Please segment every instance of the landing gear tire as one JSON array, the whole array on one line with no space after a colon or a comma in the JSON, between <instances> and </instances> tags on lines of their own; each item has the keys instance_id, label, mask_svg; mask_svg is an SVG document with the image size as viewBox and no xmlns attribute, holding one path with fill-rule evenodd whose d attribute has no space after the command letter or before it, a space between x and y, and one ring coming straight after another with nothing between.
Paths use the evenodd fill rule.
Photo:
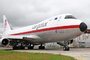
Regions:
<instances>
[{"instance_id":1,"label":"landing gear tire","mask_svg":"<svg viewBox=\"0 0 90 60\"><path fill-rule=\"evenodd\" d=\"M24 46L20 46L20 49L25 49L25 47Z\"/></svg>"},{"instance_id":2,"label":"landing gear tire","mask_svg":"<svg viewBox=\"0 0 90 60\"><path fill-rule=\"evenodd\" d=\"M13 46L13 50L17 50L19 48L17 46Z\"/></svg>"},{"instance_id":3,"label":"landing gear tire","mask_svg":"<svg viewBox=\"0 0 90 60\"><path fill-rule=\"evenodd\" d=\"M64 52L65 51L69 51L71 49L68 47L63 47Z\"/></svg>"},{"instance_id":4,"label":"landing gear tire","mask_svg":"<svg viewBox=\"0 0 90 60\"><path fill-rule=\"evenodd\" d=\"M13 50L17 50L24 49L26 48L23 46L13 46Z\"/></svg>"},{"instance_id":5,"label":"landing gear tire","mask_svg":"<svg viewBox=\"0 0 90 60\"><path fill-rule=\"evenodd\" d=\"M34 46L29 46L28 49L34 49Z\"/></svg>"},{"instance_id":6,"label":"landing gear tire","mask_svg":"<svg viewBox=\"0 0 90 60\"><path fill-rule=\"evenodd\" d=\"M45 49L45 46L39 46L39 49Z\"/></svg>"}]
</instances>

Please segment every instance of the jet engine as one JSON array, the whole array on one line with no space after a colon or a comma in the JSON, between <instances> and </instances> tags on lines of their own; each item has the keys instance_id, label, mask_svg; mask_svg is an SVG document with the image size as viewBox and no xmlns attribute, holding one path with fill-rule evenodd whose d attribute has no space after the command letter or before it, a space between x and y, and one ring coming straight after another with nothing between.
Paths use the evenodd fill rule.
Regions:
<instances>
[{"instance_id":1,"label":"jet engine","mask_svg":"<svg viewBox=\"0 0 90 60\"><path fill-rule=\"evenodd\" d=\"M1 46L5 46L9 44L9 39L0 39L0 44Z\"/></svg>"}]
</instances>

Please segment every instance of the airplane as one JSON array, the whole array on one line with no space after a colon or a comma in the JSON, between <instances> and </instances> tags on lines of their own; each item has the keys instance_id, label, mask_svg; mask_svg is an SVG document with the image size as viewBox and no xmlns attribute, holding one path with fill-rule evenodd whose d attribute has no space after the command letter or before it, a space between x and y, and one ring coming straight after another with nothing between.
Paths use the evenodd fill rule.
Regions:
<instances>
[{"instance_id":1,"label":"airplane","mask_svg":"<svg viewBox=\"0 0 90 60\"><path fill-rule=\"evenodd\" d=\"M63 50L65 51L69 51L70 50L70 46L69 48L68 44L73 42L73 39L79 36L84 33L87 29L87 25L82 21L79 19L78 19L71 14L61 14L63 15L58 15L45 20L36 24L28 26L21 28L16 29L12 29L5 15L3 17L3 26L4 24L3 28L3 32L2 36L0 40L0 45L5 46L9 45L12 46L13 51L14 50L21 49L25 49L26 46L28 49L34 49L35 44L36 45L40 45L39 48L40 49L45 49L45 43L56 42L60 45L63 46Z\"/></svg>"}]
</instances>

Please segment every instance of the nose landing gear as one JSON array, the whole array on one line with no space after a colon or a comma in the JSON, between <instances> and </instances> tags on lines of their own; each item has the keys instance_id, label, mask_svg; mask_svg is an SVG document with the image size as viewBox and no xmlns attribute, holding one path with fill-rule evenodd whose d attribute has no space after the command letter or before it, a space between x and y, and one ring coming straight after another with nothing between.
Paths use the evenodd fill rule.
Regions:
<instances>
[{"instance_id":1,"label":"nose landing gear","mask_svg":"<svg viewBox=\"0 0 90 60\"><path fill-rule=\"evenodd\" d=\"M64 41L64 43L60 42L58 42L56 43L62 46L63 46L63 50L65 51L69 51L70 49L70 47L68 45L68 41Z\"/></svg>"},{"instance_id":2,"label":"nose landing gear","mask_svg":"<svg viewBox=\"0 0 90 60\"><path fill-rule=\"evenodd\" d=\"M63 49L65 51L69 51L71 49L67 46L64 46Z\"/></svg>"}]
</instances>

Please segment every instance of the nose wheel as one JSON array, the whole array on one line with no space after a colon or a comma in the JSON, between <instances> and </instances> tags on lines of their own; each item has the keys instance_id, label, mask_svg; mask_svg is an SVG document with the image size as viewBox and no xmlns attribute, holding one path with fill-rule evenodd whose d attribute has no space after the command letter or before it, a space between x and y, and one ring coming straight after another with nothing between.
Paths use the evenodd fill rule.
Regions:
<instances>
[{"instance_id":1,"label":"nose wheel","mask_svg":"<svg viewBox=\"0 0 90 60\"><path fill-rule=\"evenodd\" d=\"M68 45L68 41L64 41L64 43L60 42L58 42L56 43L62 46L63 46L63 50L65 51L69 51L70 49L70 47Z\"/></svg>"},{"instance_id":2,"label":"nose wheel","mask_svg":"<svg viewBox=\"0 0 90 60\"><path fill-rule=\"evenodd\" d=\"M63 49L65 51L69 51L71 49L67 46L64 46Z\"/></svg>"}]
</instances>

